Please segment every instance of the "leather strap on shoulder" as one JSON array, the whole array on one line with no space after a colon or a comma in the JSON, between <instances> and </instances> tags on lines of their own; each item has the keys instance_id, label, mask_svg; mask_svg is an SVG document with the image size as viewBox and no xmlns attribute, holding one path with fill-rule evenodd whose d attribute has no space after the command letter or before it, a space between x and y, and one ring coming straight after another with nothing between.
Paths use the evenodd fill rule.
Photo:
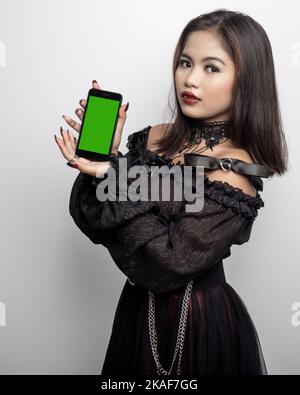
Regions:
<instances>
[{"instance_id":1,"label":"leather strap on shoulder","mask_svg":"<svg viewBox=\"0 0 300 395\"><path fill-rule=\"evenodd\" d=\"M263 190L263 182L260 177L267 178L273 174L272 170L269 166L265 165L257 164L251 164L236 158L220 158L203 155L193 153L184 154L184 164L194 166L202 166L206 169L218 169L220 168L226 171L234 170L237 173L247 175L250 180L256 189Z\"/></svg>"}]
</instances>

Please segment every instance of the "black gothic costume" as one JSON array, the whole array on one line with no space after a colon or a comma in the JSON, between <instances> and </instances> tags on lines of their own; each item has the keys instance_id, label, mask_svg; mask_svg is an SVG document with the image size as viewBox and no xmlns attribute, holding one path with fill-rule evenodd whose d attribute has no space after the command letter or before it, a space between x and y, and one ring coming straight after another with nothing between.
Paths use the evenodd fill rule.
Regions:
<instances>
[{"instance_id":1,"label":"black gothic costume","mask_svg":"<svg viewBox=\"0 0 300 395\"><path fill-rule=\"evenodd\" d=\"M243 244L249 240L252 227L258 210L265 205L258 191L263 189L261 177L265 177L263 165L251 165L236 159L222 162L221 166L230 166L233 171L248 173L250 178L258 193L253 197L226 182L212 181L204 174L204 208L198 212L184 212L185 201L121 201L117 200L100 202L96 195L96 187L103 179L80 173L76 178L70 197L70 213L79 229L95 244L101 244L107 248L117 266L128 278L123 288L115 314L111 335L101 374L166 374L172 365L172 374L244 374L266 375L267 371L257 332L245 305L239 296L226 281L222 261L231 254L230 248L232 244ZM151 165L172 167L171 159L146 149L149 127L131 134L128 139L126 156L119 151L118 155L110 154L110 161L116 172L117 194L119 187L119 158L127 158L127 168L141 164L148 170ZM185 157L187 164L216 168L220 165L219 159L203 155L191 154ZM179 343L173 360L184 297L187 309L185 316L183 342ZM155 349L160 362L154 358ZM155 340L154 328L158 332Z\"/></svg>"}]
</instances>

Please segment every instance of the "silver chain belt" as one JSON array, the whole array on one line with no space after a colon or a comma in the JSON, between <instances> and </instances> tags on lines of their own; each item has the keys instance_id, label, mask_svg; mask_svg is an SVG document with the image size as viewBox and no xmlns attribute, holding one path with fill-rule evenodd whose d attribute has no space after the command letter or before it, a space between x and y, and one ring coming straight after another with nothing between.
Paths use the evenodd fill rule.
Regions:
<instances>
[{"instance_id":1,"label":"silver chain belt","mask_svg":"<svg viewBox=\"0 0 300 395\"><path fill-rule=\"evenodd\" d=\"M159 361L158 344L156 329L155 318L155 295L150 291L148 291L149 300L148 309L148 316L149 330L150 340L152 352L157 368L157 374L170 375L179 349L179 356L177 368L176 372L179 376L181 372L181 359L183 351L187 318L188 314L189 302L191 295L193 284L193 280L187 284L182 303L179 325L178 330L176 343L172 363L169 372L164 369Z\"/></svg>"}]
</instances>

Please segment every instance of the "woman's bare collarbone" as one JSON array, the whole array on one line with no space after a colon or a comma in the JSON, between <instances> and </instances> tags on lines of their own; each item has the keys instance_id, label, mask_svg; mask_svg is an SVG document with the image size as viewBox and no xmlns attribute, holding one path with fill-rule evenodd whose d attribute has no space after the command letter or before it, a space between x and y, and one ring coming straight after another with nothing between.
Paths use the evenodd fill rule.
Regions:
<instances>
[{"instance_id":1,"label":"woman's bare collarbone","mask_svg":"<svg viewBox=\"0 0 300 395\"><path fill-rule=\"evenodd\" d=\"M236 147L236 145L229 139L225 141L216 145L212 150L208 147L205 148L206 144L203 140L198 146L191 147L193 148L189 150L186 150L180 154L177 152L171 156L173 159L172 164L184 164L184 153L197 153L209 156L221 158L230 157L234 157L233 155L238 153L238 151L245 151ZM158 147L157 141L162 137L163 130L167 131L170 124L160 124L156 125L150 129L146 148L154 153ZM251 158L249 154L249 158L251 162Z\"/></svg>"}]
</instances>

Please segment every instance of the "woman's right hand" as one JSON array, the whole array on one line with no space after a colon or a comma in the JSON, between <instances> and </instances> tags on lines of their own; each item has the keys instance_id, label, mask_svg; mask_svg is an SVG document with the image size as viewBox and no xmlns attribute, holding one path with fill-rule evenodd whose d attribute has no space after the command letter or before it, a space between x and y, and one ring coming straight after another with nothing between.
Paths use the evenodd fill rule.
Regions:
<instances>
[{"instance_id":1,"label":"woman's right hand","mask_svg":"<svg viewBox=\"0 0 300 395\"><path fill-rule=\"evenodd\" d=\"M118 155L118 150L121 142L123 130L127 115L126 112L129 106L128 102L127 105L122 105L119 110L118 120L116 130L112 147L112 152ZM64 119L70 127L74 129L79 134L81 127L81 123L77 122L68 116L64 115L63 116ZM81 107L82 108L76 108L75 113L82 122L83 119L84 112L86 105L86 99L82 99L78 101ZM92 88L101 90L100 86L98 85L97 81L93 80L92 84ZM73 137L76 141L78 140Z\"/></svg>"}]
</instances>

